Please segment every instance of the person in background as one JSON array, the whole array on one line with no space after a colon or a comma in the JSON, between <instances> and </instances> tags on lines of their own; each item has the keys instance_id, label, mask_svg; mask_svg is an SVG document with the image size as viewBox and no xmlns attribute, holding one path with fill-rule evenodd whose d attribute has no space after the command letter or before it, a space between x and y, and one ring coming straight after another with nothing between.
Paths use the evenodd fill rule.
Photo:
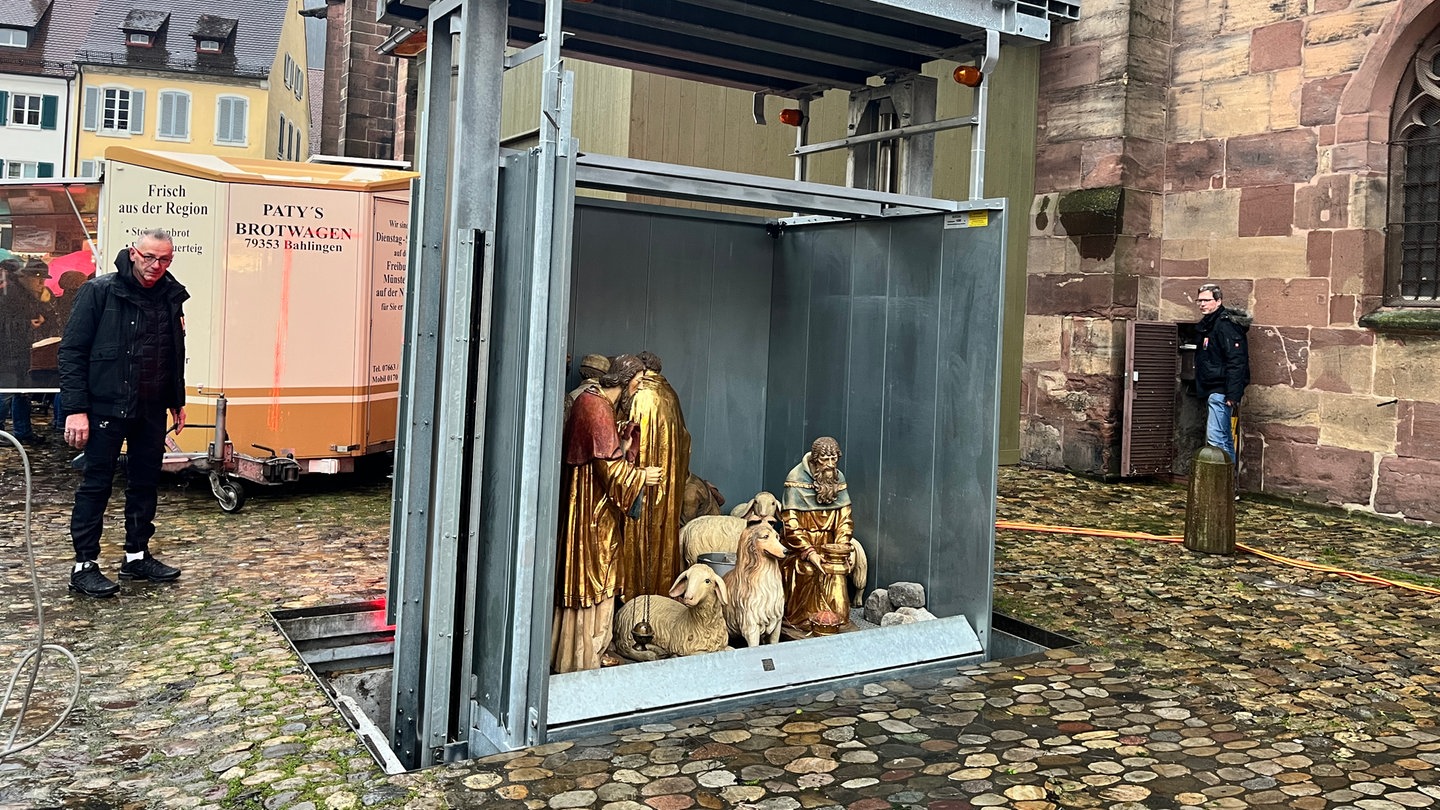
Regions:
<instances>
[{"instance_id":1,"label":"person in background","mask_svg":"<svg viewBox=\"0 0 1440 810\"><path fill-rule=\"evenodd\" d=\"M54 299L54 312L59 332L63 334L64 327L68 322L80 287L88 280L89 276L79 271L71 270L63 272L57 284L61 289L61 294ZM63 403L63 396L57 392L53 399L53 407L52 430L57 433L62 432L67 412ZM56 375L58 386L58 369Z\"/></svg>"},{"instance_id":2,"label":"person in background","mask_svg":"<svg viewBox=\"0 0 1440 810\"><path fill-rule=\"evenodd\" d=\"M39 318L34 297L24 287L20 279L24 272L23 264L17 259L11 258L0 261L0 430L5 430L7 419L11 421L15 438L25 444L38 444L41 439L33 432L30 398L23 390L33 386L30 378L31 346Z\"/></svg>"},{"instance_id":3,"label":"person in background","mask_svg":"<svg viewBox=\"0 0 1440 810\"><path fill-rule=\"evenodd\" d=\"M1206 442L1224 451L1233 465L1236 460L1234 416L1250 378L1247 335L1252 319L1248 312L1224 307L1222 292L1217 284L1207 283L1200 286L1196 299L1203 317L1197 325L1196 382L1197 394L1207 405Z\"/></svg>"}]
</instances>

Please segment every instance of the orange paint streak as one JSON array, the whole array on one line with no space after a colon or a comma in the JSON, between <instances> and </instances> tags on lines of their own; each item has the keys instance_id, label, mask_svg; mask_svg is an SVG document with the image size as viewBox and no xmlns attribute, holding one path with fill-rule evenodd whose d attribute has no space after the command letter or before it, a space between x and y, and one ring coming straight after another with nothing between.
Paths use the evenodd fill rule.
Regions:
<instances>
[{"instance_id":1,"label":"orange paint streak","mask_svg":"<svg viewBox=\"0 0 1440 810\"><path fill-rule=\"evenodd\" d=\"M288 329L288 312L289 308L293 252L287 245L283 252L282 278L274 351L273 377L270 393L270 402L267 418L267 428L271 431L280 431L281 407L280 399L281 383L284 367L284 351Z\"/></svg>"}]
</instances>

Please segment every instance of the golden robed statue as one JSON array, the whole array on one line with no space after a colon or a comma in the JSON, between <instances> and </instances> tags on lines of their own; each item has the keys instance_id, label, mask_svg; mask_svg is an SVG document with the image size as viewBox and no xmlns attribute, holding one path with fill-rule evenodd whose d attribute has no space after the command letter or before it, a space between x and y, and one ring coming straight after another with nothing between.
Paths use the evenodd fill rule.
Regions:
<instances>
[{"instance_id":1,"label":"golden robed statue","mask_svg":"<svg viewBox=\"0 0 1440 810\"><path fill-rule=\"evenodd\" d=\"M814 630L814 619L818 614L829 620L824 629L831 630L849 626L850 596L846 579L853 565L850 556L853 533L852 508L844 477L837 467L841 454L838 442L828 436L814 441L810 450L785 478L781 516L784 531L782 541L789 550L782 569L786 593L784 625L806 634Z\"/></svg>"},{"instance_id":2,"label":"golden robed statue","mask_svg":"<svg viewBox=\"0 0 1440 810\"><path fill-rule=\"evenodd\" d=\"M644 594L666 594L683 568L679 547L679 535L691 447L691 437L686 428L678 396L661 372L661 359L648 351L635 356L645 368L630 383L628 400L622 399L621 416L638 428L635 464L644 467L658 467L663 471L661 483L643 492L640 509L626 515L623 535L620 595L623 602Z\"/></svg>"},{"instance_id":3,"label":"golden robed statue","mask_svg":"<svg viewBox=\"0 0 1440 810\"><path fill-rule=\"evenodd\" d=\"M599 668L612 638L615 600L618 585L619 553L623 512L636 502L644 488L660 482L660 469L636 467L626 460L626 444L617 431L614 406L626 383L641 369L637 361L631 365L612 370L578 395L565 424L562 448L561 521L559 529L556 580L556 610L552 631L552 669L558 673Z\"/></svg>"}]
</instances>

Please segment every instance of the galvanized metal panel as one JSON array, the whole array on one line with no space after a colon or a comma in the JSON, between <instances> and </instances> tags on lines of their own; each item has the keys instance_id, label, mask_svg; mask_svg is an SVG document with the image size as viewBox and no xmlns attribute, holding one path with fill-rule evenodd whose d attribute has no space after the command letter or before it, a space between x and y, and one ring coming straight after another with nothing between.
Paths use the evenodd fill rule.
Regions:
<instances>
[{"instance_id":1,"label":"galvanized metal panel","mask_svg":"<svg viewBox=\"0 0 1440 810\"><path fill-rule=\"evenodd\" d=\"M536 157L527 153L509 158L500 177L500 200L492 291L493 313L487 341L490 346L490 374L481 428L486 436L479 479L474 483L480 491L478 532L484 539L476 565L479 575L474 638L470 640L477 685L474 701L502 727L510 724L510 682L515 660L524 645L510 633L510 618L515 609L512 596L521 539L518 529L519 479L521 472L521 440L525 403L524 368L529 328L530 250L535 221L533 199L536 171Z\"/></svg>"},{"instance_id":2,"label":"galvanized metal panel","mask_svg":"<svg viewBox=\"0 0 1440 810\"><path fill-rule=\"evenodd\" d=\"M805 448L818 436L829 435L844 443L849 388L846 359L849 349L851 322L850 313L853 264L855 258L852 228L850 232L838 231L831 233L829 238L814 240L811 252L811 307L806 338L808 371L805 398Z\"/></svg>"},{"instance_id":3,"label":"galvanized metal panel","mask_svg":"<svg viewBox=\"0 0 1440 810\"><path fill-rule=\"evenodd\" d=\"M857 228L847 226L854 251L850 345L846 364L849 383L847 392L848 408L842 463L852 500L855 535L865 547L873 573L867 587L877 587L878 566L888 553L879 542L881 516L880 512L882 435L879 427L884 417L884 389L880 383L884 375L888 325L885 293L889 282L889 266L884 260L890 249L891 229ZM816 229L817 235L830 229Z\"/></svg>"},{"instance_id":4,"label":"galvanized metal panel","mask_svg":"<svg viewBox=\"0 0 1440 810\"><path fill-rule=\"evenodd\" d=\"M713 321L708 317L695 317L709 306L715 272L715 225L694 217L674 217L659 227L652 227L644 264L647 300L645 338L630 351L650 350L659 355L665 363L663 373L687 406L685 413L688 422L698 416L702 425L706 402L702 402L703 382L709 374L706 347L711 339Z\"/></svg>"},{"instance_id":5,"label":"galvanized metal panel","mask_svg":"<svg viewBox=\"0 0 1440 810\"><path fill-rule=\"evenodd\" d=\"M583 201L577 206L572 355L595 352L612 355L650 349L664 360L664 374L677 390L692 438L691 469L720 488L732 503L752 496L762 482L757 430L764 420L765 363L769 342L770 242L759 219L706 215L656 208L621 207L604 201Z\"/></svg>"},{"instance_id":6,"label":"galvanized metal panel","mask_svg":"<svg viewBox=\"0 0 1440 810\"><path fill-rule=\"evenodd\" d=\"M769 354L769 326L773 241L757 227L717 229L708 300L698 311L707 313L709 338L705 346L707 373L695 399L704 399L704 421L692 420L692 471L716 484L731 505L750 498L764 487L762 445L768 369L762 359Z\"/></svg>"},{"instance_id":7,"label":"galvanized metal panel","mask_svg":"<svg viewBox=\"0 0 1440 810\"><path fill-rule=\"evenodd\" d=\"M961 613L971 617L988 648L992 578L996 480L998 463L999 387L1006 248L1006 215L999 200L996 209L988 213L981 227L977 218L951 220L968 226L945 228L942 246L936 413L936 459L933 483L935 498L932 510L937 548L931 563L931 583L944 583L943 587L932 585L927 602L938 615Z\"/></svg>"},{"instance_id":8,"label":"galvanized metal panel","mask_svg":"<svg viewBox=\"0 0 1440 810\"><path fill-rule=\"evenodd\" d=\"M794 226L781 237L777 256L766 446L766 484L776 488L815 436L830 432L843 442L845 471L855 511L856 531L871 558L871 587L899 580L922 581L939 616L967 615L982 634L988 627L995 484L997 403L1004 237L1004 219L989 211L987 228L946 229L940 216L895 218L885 221ZM840 333L815 324L826 307L846 312L843 354L823 347ZM826 301L844 288L849 296L844 305ZM836 413L844 413L840 428L827 429ZM838 395L827 381L844 379Z\"/></svg>"},{"instance_id":9,"label":"galvanized metal panel","mask_svg":"<svg viewBox=\"0 0 1440 810\"><path fill-rule=\"evenodd\" d=\"M881 522L876 541L882 551L878 564L872 567L877 582L920 581L930 589L946 589L951 584L935 580L932 568L937 549L931 506L934 498L936 380L942 217L929 217L895 221L890 238L890 248L884 259L888 264L886 357L883 378L877 383L884 388L883 415L875 421L882 433L880 512Z\"/></svg>"},{"instance_id":10,"label":"galvanized metal panel","mask_svg":"<svg viewBox=\"0 0 1440 810\"><path fill-rule=\"evenodd\" d=\"M452 72L431 70L432 61L427 61L425 81L429 113L422 120L422 139L426 146L421 156L419 186L423 192L416 197L416 244L407 277L406 344L402 367L391 525L389 614L396 627L396 661L394 682L410 685L407 691L396 690L392 697L391 742L395 752L411 767L421 764L421 718L428 697L422 686L427 643L425 606L428 596L426 567L430 516L431 472L434 455L434 415L437 407L435 379L438 350L438 329L444 289L446 187L443 178L448 176L451 115ZM447 37L429 56L449 62L453 42ZM448 19L431 24L449 26Z\"/></svg>"},{"instance_id":11,"label":"galvanized metal panel","mask_svg":"<svg viewBox=\"0 0 1440 810\"><path fill-rule=\"evenodd\" d=\"M637 666L622 666L551 676L549 709L551 729L596 718L619 717L633 721L637 713L667 709L706 712L718 700L740 694L761 694L785 687L825 682L866 672L878 680L888 671L922 663L961 658L979 653L983 648L963 615L949 619L896 626L883 631L847 633L834 636L666 659Z\"/></svg>"},{"instance_id":12,"label":"galvanized metal panel","mask_svg":"<svg viewBox=\"0 0 1440 810\"><path fill-rule=\"evenodd\" d=\"M770 333L764 437L764 480L762 488L776 493L785 476L804 452L806 379L809 366L808 345L814 241L804 229L794 229L782 235L777 242L771 294Z\"/></svg>"},{"instance_id":13,"label":"galvanized metal panel","mask_svg":"<svg viewBox=\"0 0 1440 810\"><path fill-rule=\"evenodd\" d=\"M755 3L740 0L618 0L601 4L570 4L565 16L566 55L709 83L802 98L835 88L862 89L869 76L916 72L925 61L967 53L989 28L1027 42L1049 41L1049 20L1016 11L1021 7L991 0L843 0ZM543 5L539 0L512 0L510 22L511 44L521 48L540 40Z\"/></svg>"}]
</instances>

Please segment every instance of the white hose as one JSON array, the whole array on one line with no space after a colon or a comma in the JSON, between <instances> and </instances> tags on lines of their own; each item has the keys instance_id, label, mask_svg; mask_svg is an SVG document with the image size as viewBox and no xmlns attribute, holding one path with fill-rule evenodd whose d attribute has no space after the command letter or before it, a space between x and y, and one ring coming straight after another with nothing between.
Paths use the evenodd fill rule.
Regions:
<instances>
[{"instance_id":1,"label":"white hose","mask_svg":"<svg viewBox=\"0 0 1440 810\"><path fill-rule=\"evenodd\" d=\"M0 429L0 438L9 442L19 451L24 474L25 490L24 537L32 584L38 632L36 641L21 658L10 676L6 690L0 701L0 716L8 713L17 682L25 671L27 665L33 662L26 685L19 697L20 702L14 723L0 752L0 762L14 754L34 746L52 734L66 719L78 700L81 676L77 660L71 652L61 645L45 643L45 627L40 587L31 535L32 517L31 513L32 491L31 470L28 454L16 438ZM46 651L57 652L68 659L75 674L67 705L52 725L32 739L16 745L15 740L21 729L39 673L41 660Z\"/></svg>"}]
</instances>

